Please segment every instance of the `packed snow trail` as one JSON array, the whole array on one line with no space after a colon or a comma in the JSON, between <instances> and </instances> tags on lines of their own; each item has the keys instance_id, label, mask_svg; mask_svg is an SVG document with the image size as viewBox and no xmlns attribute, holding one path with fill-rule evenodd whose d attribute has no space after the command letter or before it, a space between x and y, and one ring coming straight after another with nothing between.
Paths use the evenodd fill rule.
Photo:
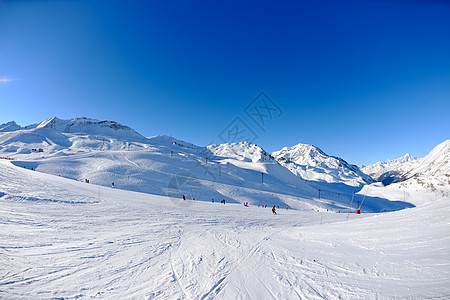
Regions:
<instances>
[{"instance_id":1,"label":"packed snow trail","mask_svg":"<svg viewBox=\"0 0 450 300\"><path fill-rule=\"evenodd\" d=\"M347 214L323 213L323 225L320 225L321 214L314 211L279 210L275 217L269 208L247 207L238 204L194 203L190 206L177 206L167 197L139 193L96 186L24 169L0 159L0 298L79 298L222 299L282 299L379 298L383 299L406 298L450 298L450 245L448 217L450 213L449 199L441 199L412 209L377 215L352 215L347 223Z\"/></svg>"}]
</instances>

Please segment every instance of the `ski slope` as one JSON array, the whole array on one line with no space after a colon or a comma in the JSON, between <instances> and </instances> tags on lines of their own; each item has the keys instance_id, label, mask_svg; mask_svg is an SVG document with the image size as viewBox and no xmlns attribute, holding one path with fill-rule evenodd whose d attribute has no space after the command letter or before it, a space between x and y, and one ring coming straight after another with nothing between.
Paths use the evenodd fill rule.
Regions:
<instances>
[{"instance_id":1,"label":"ski slope","mask_svg":"<svg viewBox=\"0 0 450 300\"><path fill-rule=\"evenodd\" d=\"M249 142L229 143L201 147L167 136L144 137L129 127L113 121L103 121L87 118L78 118L63 120L54 117L42 122L22 127L13 122L0 125L0 157L13 158L16 165L46 173L83 181L87 179L92 183L104 186L115 186L122 189L159 195L167 195L174 178L190 178L199 187L193 191L179 191L196 200L207 201L225 199L230 202L242 203L247 202L253 205L265 205L269 202L282 207L286 205L299 209L305 209L305 203L309 203L308 209L342 211L350 209L353 193L359 191L364 183L373 181L355 166L348 164L340 158L327 156L318 148L307 145L293 147L287 155L296 161L296 168L306 168L301 175L293 169L280 162L280 158L271 156L262 148ZM397 210L413 206L403 202L391 202L386 199L370 198L363 209L366 213Z\"/></svg>"},{"instance_id":2,"label":"ski slope","mask_svg":"<svg viewBox=\"0 0 450 300\"><path fill-rule=\"evenodd\" d=\"M313 209L338 211L346 211L350 209L353 193L360 190L364 175L354 166L348 164L341 159L327 156L312 146L305 146L309 151L298 153L294 151L297 163L306 163L308 170L303 177L282 164L260 147L249 142L231 143L201 147L167 136L144 137L129 127L112 121L102 121L85 118L76 118L69 120L52 118L43 122L22 127L13 122L0 125L0 157L12 158L15 165L45 173L83 181L87 179L92 183L108 187L114 185L121 189L164 196L170 194L174 180L189 178L197 188L191 189L175 189L174 194L183 193L190 199L194 198L199 201L220 201L225 198L227 202L243 203L247 202L253 205L264 205L270 203L282 207L288 206L298 209ZM392 202L384 198L368 196L362 211L367 212L391 211L412 207L410 203L403 201ZM334 174L330 182L321 179Z\"/></svg>"},{"instance_id":3,"label":"ski slope","mask_svg":"<svg viewBox=\"0 0 450 300\"><path fill-rule=\"evenodd\" d=\"M319 212L310 209L298 210L278 209L278 215L272 215L270 209L232 204L186 201L177 204L168 197L140 193L88 184L15 166L5 159L0 162L0 298L11 299L67 298L152 299L346 299L450 298L450 245L449 228L450 201L448 197L423 201L417 207L389 213L360 215ZM433 197L430 193L419 197Z\"/></svg>"}]
</instances>

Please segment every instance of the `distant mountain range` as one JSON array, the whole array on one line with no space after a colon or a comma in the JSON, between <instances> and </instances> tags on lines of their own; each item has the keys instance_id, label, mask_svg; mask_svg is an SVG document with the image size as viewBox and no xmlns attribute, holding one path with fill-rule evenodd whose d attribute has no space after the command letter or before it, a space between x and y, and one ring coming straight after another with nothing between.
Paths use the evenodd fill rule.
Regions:
<instances>
[{"instance_id":1,"label":"distant mountain range","mask_svg":"<svg viewBox=\"0 0 450 300\"><path fill-rule=\"evenodd\" d=\"M361 168L362 171L373 178L375 180L381 182L385 185L389 184L398 179L399 179L402 174L408 171L411 167L417 163L418 158L413 156L409 154L405 154L404 156L397 159L383 161Z\"/></svg>"},{"instance_id":2,"label":"distant mountain range","mask_svg":"<svg viewBox=\"0 0 450 300\"><path fill-rule=\"evenodd\" d=\"M133 149L145 148L149 142L161 141L165 138L146 138L129 127L113 121L103 121L87 118L76 118L69 120L62 120L54 117L42 122L22 127L18 125L13 121L0 125L0 133L4 132L0 137L0 152L5 152L11 154L30 154L32 148L45 148L47 152L53 153L65 149L72 149L76 151L97 149L108 150L123 150L132 145ZM247 142L208 145L203 151L209 152L213 155L235 159L239 161L279 163L301 179L312 181L335 183L342 183L353 186L358 186L373 182L372 178L363 173L357 166L348 163L339 157L329 156L317 147L309 145L301 144L291 147L286 147L281 150L270 154L257 145ZM188 144L192 147L203 148L178 140L179 145Z\"/></svg>"},{"instance_id":3,"label":"distant mountain range","mask_svg":"<svg viewBox=\"0 0 450 300\"><path fill-rule=\"evenodd\" d=\"M400 158L392 160L388 160L364 167L361 170L377 181L383 182L384 186L396 182L402 182L413 178L436 177L447 177L450 181L450 140L447 140L436 146L428 155L423 158L418 158L407 154Z\"/></svg>"},{"instance_id":4,"label":"distant mountain range","mask_svg":"<svg viewBox=\"0 0 450 300\"><path fill-rule=\"evenodd\" d=\"M255 199L272 199L271 201L283 205L297 201L302 201L314 206L342 208L349 205L353 193L365 185L379 180L386 184L427 176L449 176L449 140L436 147L426 158L420 159L408 155L396 160L381 162L361 169L338 157L328 155L315 146L303 144L287 147L270 154L256 144L245 142L220 144L202 147L164 135L147 138L129 127L113 121L103 121L87 118L76 118L69 120L62 120L55 117L42 122L22 127L13 121L0 125L0 157L14 158L16 165L32 168L35 170L79 180L89 178L90 182L108 186L113 182L120 188L163 195L167 194L168 184L174 177L192 175L202 187L202 198L217 199L224 197L238 202ZM386 203L382 205L374 202L382 200L370 199L366 201L368 210L373 200L372 210L377 211L392 204ZM387 209L398 209L402 206L398 203Z\"/></svg>"}]
</instances>

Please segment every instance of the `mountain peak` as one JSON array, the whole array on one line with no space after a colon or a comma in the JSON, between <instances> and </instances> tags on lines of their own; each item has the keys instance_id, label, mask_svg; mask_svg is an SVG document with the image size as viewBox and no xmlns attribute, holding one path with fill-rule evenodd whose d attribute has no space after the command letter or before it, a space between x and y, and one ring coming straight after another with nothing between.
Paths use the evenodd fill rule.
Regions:
<instances>
[{"instance_id":1,"label":"mountain peak","mask_svg":"<svg viewBox=\"0 0 450 300\"><path fill-rule=\"evenodd\" d=\"M328 155L319 148L313 145L299 143L295 146L282 148L280 151L273 152L272 155L279 163L285 166L293 173L299 177L308 180L319 181L323 181L331 183L343 183L355 186L372 182L371 178L359 170L357 166L349 164L341 158Z\"/></svg>"},{"instance_id":2,"label":"mountain peak","mask_svg":"<svg viewBox=\"0 0 450 300\"><path fill-rule=\"evenodd\" d=\"M231 143L217 144L213 144L206 147L215 155L223 157L234 158L240 160L255 162L265 162L274 161L274 159L263 149L259 146L250 142L246 141Z\"/></svg>"},{"instance_id":3,"label":"mountain peak","mask_svg":"<svg viewBox=\"0 0 450 300\"><path fill-rule=\"evenodd\" d=\"M5 132L19 130L21 127L15 121L11 121L0 125L0 132Z\"/></svg>"},{"instance_id":4,"label":"mountain peak","mask_svg":"<svg viewBox=\"0 0 450 300\"><path fill-rule=\"evenodd\" d=\"M101 135L109 137L122 138L145 139L144 137L131 128L114 121L102 121L85 117L79 117L68 120L60 119L56 117L53 117L40 123L36 128L44 128L66 133L81 133L95 135Z\"/></svg>"},{"instance_id":5,"label":"mountain peak","mask_svg":"<svg viewBox=\"0 0 450 300\"><path fill-rule=\"evenodd\" d=\"M400 169L404 168L418 161L418 158L407 153L405 155L399 158L390 160L390 159L383 161L378 162L374 164L362 168L362 171L376 179L385 173L395 171L395 173L400 172Z\"/></svg>"},{"instance_id":6,"label":"mountain peak","mask_svg":"<svg viewBox=\"0 0 450 300\"><path fill-rule=\"evenodd\" d=\"M313 145L299 143L291 147L285 147L280 150L273 153L273 155L277 157L277 160L298 161L304 159L308 157L328 157L328 155L324 153L321 149Z\"/></svg>"},{"instance_id":7,"label":"mountain peak","mask_svg":"<svg viewBox=\"0 0 450 300\"><path fill-rule=\"evenodd\" d=\"M405 155L397 159L397 161L401 162L402 163L411 162L409 161L414 161L418 160L418 158L408 153L405 154Z\"/></svg>"},{"instance_id":8,"label":"mountain peak","mask_svg":"<svg viewBox=\"0 0 450 300\"><path fill-rule=\"evenodd\" d=\"M421 159L417 160L415 164L405 172L402 175L397 181L403 181L413 177L437 177L442 176L446 179L450 174L450 140L446 140L435 147L428 155Z\"/></svg>"},{"instance_id":9,"label":"mountain peak","mask_svg":"<svg viewBox=\"0 0 450 300\"><path fill-rule=\"evenodd\" d=\"M52 117L40 123L37 127L38 128L45 128L54 129L56 130L58 126L62 124L62 123L66 123L66 122L56 117Z\"/></svg>"}]
</instances>

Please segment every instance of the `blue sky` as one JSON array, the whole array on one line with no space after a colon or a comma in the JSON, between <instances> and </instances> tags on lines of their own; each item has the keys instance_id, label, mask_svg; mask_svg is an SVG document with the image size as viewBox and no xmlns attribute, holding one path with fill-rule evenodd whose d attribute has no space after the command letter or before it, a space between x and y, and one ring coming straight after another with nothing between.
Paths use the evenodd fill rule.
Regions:
<instances>
[{"instance_id":1,"label":"blue sky","mask_svg":"<svg viewBox=\"0 0 450 300\"><path fill-rule=\"evenodd\" d=\"M0 124L14 119L20 126L38 122L54 116L65 119L81 116L117 121L132 127L145 136L166 134L200 145L222 142L220 134L235 125L231 124L236 117L259 137L253 141L270 152L299 143L315 144L330 155L340 156L354 164L368 164L409 153L423 157L436 145L450 137L450 1L393 0L339 1L62 1L2 0L0 6ZM267 117L261 129L244 110L263 90L281 111Z\"/></svg>"}]
</instances>

